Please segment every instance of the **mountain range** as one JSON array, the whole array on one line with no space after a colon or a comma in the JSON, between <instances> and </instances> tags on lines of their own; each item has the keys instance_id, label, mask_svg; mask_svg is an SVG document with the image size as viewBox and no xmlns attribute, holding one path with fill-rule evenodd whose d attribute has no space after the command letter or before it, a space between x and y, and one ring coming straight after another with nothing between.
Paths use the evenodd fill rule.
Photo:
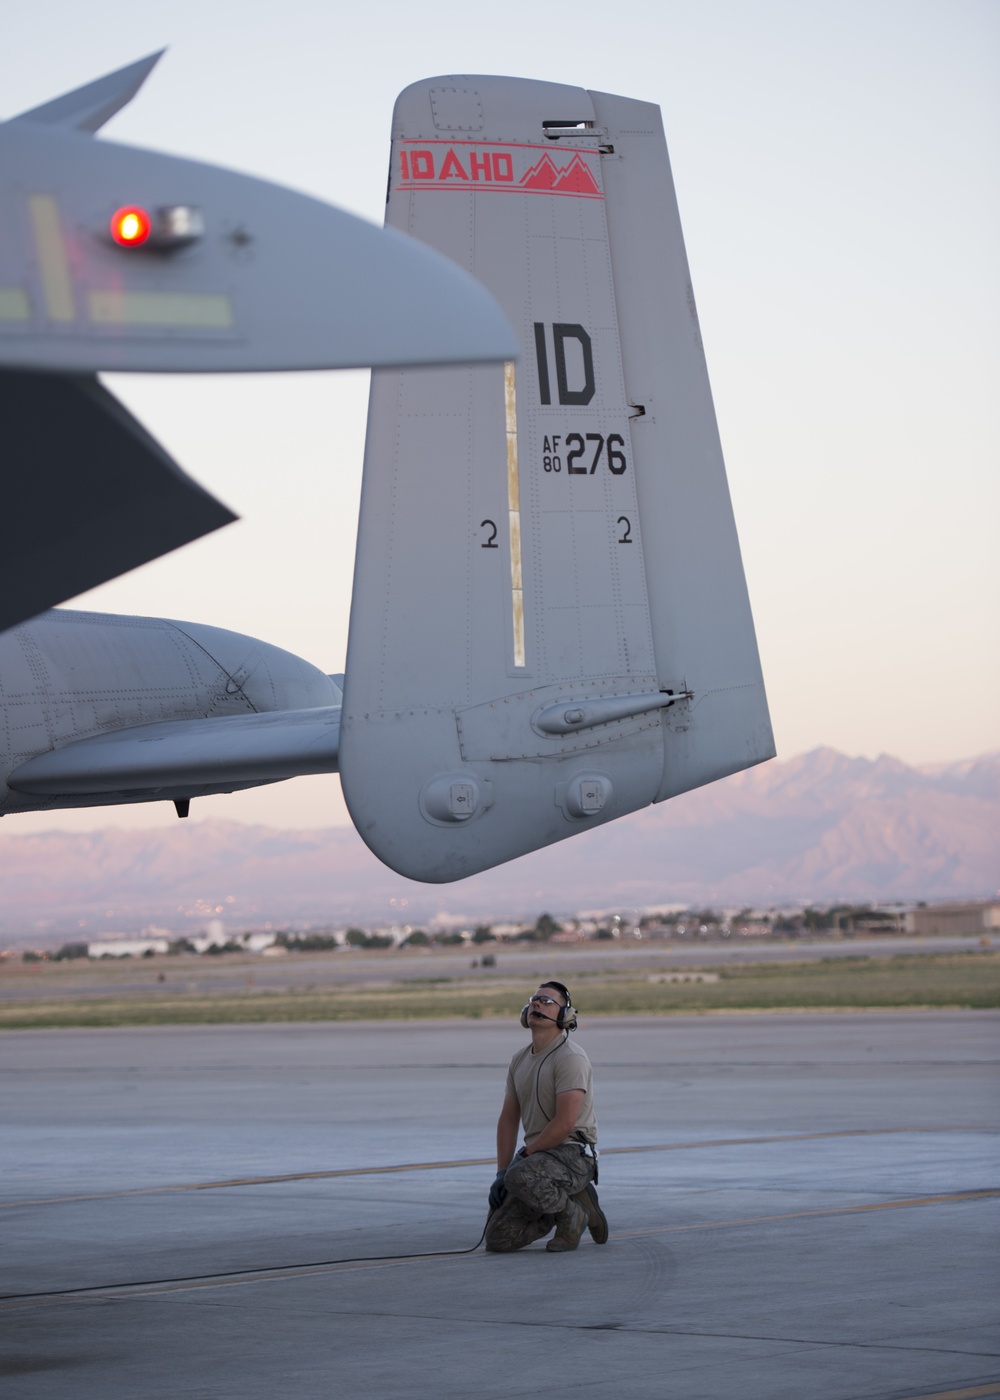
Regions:
<instances>
[{"instance_id":1,"label":"mountain range","mask_svg":"<svg viewBox=\"0 0 1000 1400\"><path fill-rule=\"evenodd\" d=\"M452 886L425 886L401 879L377 862L351 827L292 831L196 818L159 830L100 829L85 833L0 834L0 936L13 947L112 930L130 932L151 924L180 931L196 929L215 917L231 928L317 924L416 924L441 916L493 921L596 908L625 910L674 903L732 906L994 897L1000 885L1000 752L949 764L913 767L886 755L872 761L821 748L784 762L773 761Z\"/></svg>"}]
</instances>

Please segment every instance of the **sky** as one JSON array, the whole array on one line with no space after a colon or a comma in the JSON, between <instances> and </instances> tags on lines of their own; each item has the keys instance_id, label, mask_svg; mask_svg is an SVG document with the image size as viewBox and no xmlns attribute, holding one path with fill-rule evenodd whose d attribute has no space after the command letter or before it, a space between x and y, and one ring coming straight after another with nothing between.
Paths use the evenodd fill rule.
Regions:
<instances>
[{"instance_id":1,"label":"sky","mask_svg":"<svg viewBox=\"0 0 1000 1400\"><path fill-rule=\"evenodd\" d=\"M381 222L393 99L406 84L436 74L485 72L554 80L657 102L662 108L780 757L825 745L870 758L887 751L911 763L945 762L1000 748L1000 420L1000 7L992 0L700 0L545 5L509 0L502 6L386 0L369 8L309 0L173 0L169 6L54 0L22 9L0 52L0 118L12 115L166 45L169 50L137 98L105 127L106 138L224 165L294 187ZM74 600L74 606L213 623L289 648L332 673L344 667L369 375L356 371L285 376L109 376L108 383L187 470L241 515L239 523ZM191 815L303 828L348 822L336 778L324 776L196 803ZM166 824L175 819L168 804L8 818L5 832Z\"/></svg>"}]
</instances>

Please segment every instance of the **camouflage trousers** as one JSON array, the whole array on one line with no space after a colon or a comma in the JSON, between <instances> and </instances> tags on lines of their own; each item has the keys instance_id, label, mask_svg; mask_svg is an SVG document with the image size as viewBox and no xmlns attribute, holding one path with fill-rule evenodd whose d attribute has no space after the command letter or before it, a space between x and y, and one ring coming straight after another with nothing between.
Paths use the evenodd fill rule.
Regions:
<instances>
[{"instance_id":1,"label":"camouflage trousers","mask_svg":"<svg viewBox=\"0 0 1000 1400\"><path fill-rule=\"evenodd\" d=\"M519 1249L548 1234L555 1226L555 1217L566 1209L568 1199L583 1190L594 1178L594 1160L575 1144L565 1144L560 1147L515 1159L505 1174L504 1183L508 1194L501 1206L491 1215L486 1228L485 1248L493 1252L509 1252Z\"/></svg>"}]
</instances>

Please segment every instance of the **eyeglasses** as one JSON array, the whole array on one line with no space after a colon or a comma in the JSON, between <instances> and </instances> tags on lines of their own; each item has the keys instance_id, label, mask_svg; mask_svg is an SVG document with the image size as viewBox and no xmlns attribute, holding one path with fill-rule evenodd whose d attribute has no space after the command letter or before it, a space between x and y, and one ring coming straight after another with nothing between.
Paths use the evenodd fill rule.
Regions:
<instances>
[{"instance_id":1,"label":"eyeglasses","mask_svg":"<svg viewBox=\"0 0 1000 1400\"><path fill-rule=\"evenodd\" d=\"M554 998L543 995L534 995L529 998L529 1004L537 1004L559 1006L560 1004Z\"/></svg>"}]
</instances>

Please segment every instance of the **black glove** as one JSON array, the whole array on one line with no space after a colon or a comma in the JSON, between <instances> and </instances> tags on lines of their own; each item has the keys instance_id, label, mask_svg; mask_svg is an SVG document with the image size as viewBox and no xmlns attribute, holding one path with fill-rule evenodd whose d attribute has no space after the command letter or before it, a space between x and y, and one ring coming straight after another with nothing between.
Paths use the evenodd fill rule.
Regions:
<instances>
[{"instance_id":1,"label":"black glove","mask_svg":"<svg viewBox=\"0 0 1000 1400\"><path fill-rule=\"evenodd\" d=\"M489 1191L489 1202L490 1210L494 1211L498 1209L505 1199L507 1195L507 1190L504 1184L505 1172L500 1170L496 1176Z\"/></svg>"}]
</instances>

